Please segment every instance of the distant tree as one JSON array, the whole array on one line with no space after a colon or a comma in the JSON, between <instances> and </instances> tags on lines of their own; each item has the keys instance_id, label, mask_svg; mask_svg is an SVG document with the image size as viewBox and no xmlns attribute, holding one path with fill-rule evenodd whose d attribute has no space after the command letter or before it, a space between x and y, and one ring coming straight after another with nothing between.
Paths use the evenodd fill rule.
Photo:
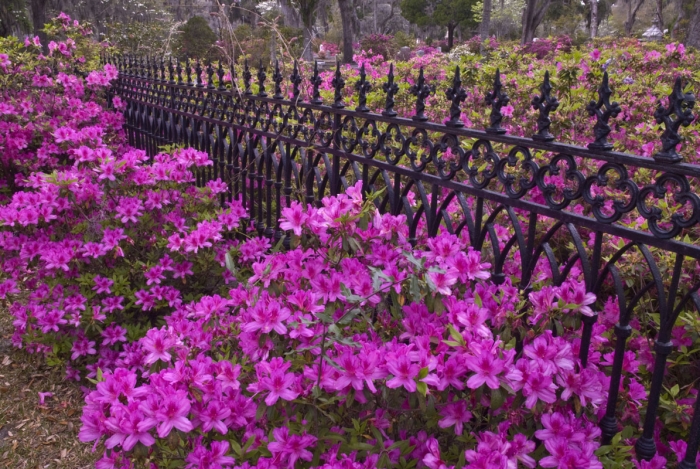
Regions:
<instances>
[{"instance_id":1,"label":"distant tree","mask_svg":"<svg viewBox=\"0 0 700 469\"><path fill-rule=\"evenodd\" d=\"M410 22L419 26L426 26L437 25L447 27L448 37L448 50L452 48L454 44L454 32L457 27L467 28L471 29L477 26L473 13L473 6L476 0L402 0L400 5L403 16Z\"/></svg>"},{"instance_id":2,"label":"distant tree","mask_svg":"<svg viewBox=\"0 0 700 469\"><path fill-rule=\"evenodd\" d=\"M178 57L203 58L210 57L214 45L217 40L217 37L204 18L199 16L191 17L179 30L179 33L173 44L173 51Z\"/></svg>"},{"instance_id":3,"label":"distant tree","mask_svg":"<svg viewBox=\"0 0 700 469\"><path fill-rule=\"evenodd\" d=\"M533 41L537 27L541 24L547 12L552 0L526 0L526 3L522 18L522 35L521 40L522 44L532 43Z\"/></svg>"},{"instance_id":4,"label":"distant tree","mask_svg":"<svg viewBox=\"0 0 700 469\"><path fill-rule=\"evenodd\" d=\"M17 33L17 34L31 30L31 24L26 14L27 7L25 1L26 0L2 0L0 3L0 37L8 36Z\"/></svg>"},{"instance_id":5,"label":"distant tree","mask_svg":"<svg viewBox=\"0 0 700 469\"><path fill-rule=\"evenodd\" d=\"M338 0L343 33L343 42L342 46L343 58L343 62L347 64L352 62L353 52L353 19L352 17L355 13L355 9L353 0Z\"/></svg>"},{"instance_id":6,"label":"distant tree","mask_svg":"<svg viewBox=\"0 0 700 469\"><path fill-rule=\"evenodd\" d=\"M700 0L696 0L691 20L690 21L690 25L686 39L686 45L694 47L700 50Z\"/></svg>"}]
</instances>

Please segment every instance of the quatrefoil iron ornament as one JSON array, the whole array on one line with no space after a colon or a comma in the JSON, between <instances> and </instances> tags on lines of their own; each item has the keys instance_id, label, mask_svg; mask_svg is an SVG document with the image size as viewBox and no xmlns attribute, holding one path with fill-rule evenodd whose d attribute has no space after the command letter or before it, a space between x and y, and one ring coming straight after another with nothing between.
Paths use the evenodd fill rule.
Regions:
<instances>
[{"instance_id":1,"label":"quatrefoil iron ornament","mask_svg":"<svg viewBox=\"0 0 700 469\"><path fill-rule=\"evenodd\" d=\"M682 156L677 152L676 147L683 140L678 132L680 126L687 127L694 121L695 117L692 112L695 104L695 96L691 93L684 93L681 79L679 76L676 80L672 91L668 98L668 107L666 107L660 102L654 114L657 124L663 123L665 127L664 131L661 137L662 146L662 150L653 156L654 160L661 163L676 163L682 161ZM675 113L676 119L670 119Z\"/></svg>"},{"instance_id":2,"label":"quatrefoil iron ornament","mask_svg":"<svg viewBox=\"0 0 700 469\"><path fill-rule=\"evenodd\" d=\"M557 154L548 165L541 166L536 177L537 185L542 192L549 207L556 210L563 210L573 201L580 198L585 180L584 175L578 170L576 162L572 155L566 154ZM560 201L555 199L556 185L545 181L546 175L555 176L560 175L561 171L559 167L559 162L565 163L566 169L564 174L565 180L573 183L575 187L564 187L563 191L563 197Z\"/></svg>"},{"instance_id":3,"label":"quatrefoil iron ornament","mask_svg":"<svg viewBox=\"0 0 700 469\"><path fill-rule=\"evenodd\" d=\"M639 194L639 189L635 182L629 178L627 170L625 166L614 163L606 163L599 170L597 174L589 177L585 180L582 190L582 194L584 201L592 206L592 211L595 217L599 222L608 224L613 223L620 219L622 215L631 211L635 208ZM592 189L594 185L603 188L608 186L610 178L607 174L611 172L617 174L614 185L615 189L629 193L629 200L612 199L612 214L606 214L603 210L608 200L605 195L597 194L593 195Z\"/></svg>"},{"instance_id":4,"label":"quatrefoil iron ornament","mask_svg":"<svg viewBox=\"0 0 700 469\"><path fill-rule=\"evenodd\" d=\"M439 143L431 148L431 158L438 172L438 175L444 180L449 180L453 179L459 169L463 166L465 159L465 151L459 144L459 140L457 136L450 134L446 134L441 139ZM451 158L449 161L444 159L441 155L450 152Z\"/></svg>"},{"instance_id":5,"label":"quatrefoil iron ornament","mask_svg":"<svg viewBox=\"0 0 700 469\"><path fill-rule=\"evenodd\" d=\"M687 228L696 224L700 215L700 198L692 191L687 178L683 175L663 173L656 181L640 190L638 199L637 208L640 214L647 220L649 229L656 237L663 239L673 238L679 234L683 228ZM670 183L679 188L673 194L673 198L676 203L684 206L687 204L691 204L691 212L689 216L685 216L681 211L674 211L667 223L671 223L669 228L660 225L663 221L663 212L656 202L649 207L646 200L649 195L658 200L664 198L668 191L666 186Z\"/></svg>"},{"instance_id":6,"label":"quatrefoil iron ornament","mask_svg":"<svg viewBox=\"0 0 700 469\"><path fill-rule=\"evenodd\" d=\"M497 166L497 175L504 187L508 196L517 199L522 198L526 193L536 185L536 178L539 168L537 164L532 158L531 152L527 147L517 146L511 149L507 157L499 160ZM510 174L506 172L506 167L516 168L520 161L520 168L531 176L528 178L521 174L517 175ZM522 155L522 160L518 159L518 155ZM519 188L515 189L516 181Z\"/></svg>"}]
</instances>

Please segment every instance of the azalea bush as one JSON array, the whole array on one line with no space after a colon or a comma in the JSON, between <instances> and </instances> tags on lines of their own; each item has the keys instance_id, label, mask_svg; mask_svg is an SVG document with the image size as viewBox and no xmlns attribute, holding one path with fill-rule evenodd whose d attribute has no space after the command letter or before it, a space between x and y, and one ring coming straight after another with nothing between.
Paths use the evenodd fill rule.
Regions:
<instances>
[{"instance_id":1,"label":"azalea bush","mask_svg":"<svg viewBox=\"0 0 700 469\"><path fill-rule=\"evenodd\" d=\"M651 463L633 464L629 440L638 427L646 391L651 348L640 335L635 337L625 362L619 409L625 429L612 446L600 448L598 422L606 401L612 355L611 332L619 314L613 301L602 302L598 323L594 326L592 351L586 368L579 361L581 317L594 314L595 296L587 293L578 272L560 286L551 286L551 273L544 263L538 268L533 292L523 297L510 281L497 285L490 281L489 266L463 237L443 234L414 249L408 242L405 216L379 215L371 199L363 203L360 182L343 195L325 198L320 209L295 204L283 211L282 227L292 234L291 249L281 252L262 251L253 239L229 250L229 266L238 283L226 293L176 305L163 327L153 329L121 357L130 364L105 372L86 400L80 439L107 449L97 467L181 467L290 468L459 467L486 468L526 467L589 468L615 467L663 467L667 460L661 454ZM668 462L683 456L685 449L678 435L668 431L657 437ZM680 327L679 338L691 331Z\"/></svg>"},{"instance_id":2,"label":"azalea bush","mask_svg":"<svg viewBox=\"0 0 700 469\"><path fill-rule=\"evenodd\" d=\"M104 92L116 75L116 68L109 64L97 70L81 72L77 65L88 61L76 51L95 49L89 42L81 48L71 34L87 35L89 30L62 14L53 25L69 37L62 42L50 42L48 57L41 54L38 39L28 39L24 45L8 39L0 73L5 99L0 104L0 149L5 193L0 205L0 262L4 268L0 281L0 298L13 316L13 345L46 355L50 364L66 364L68 378L95 377L98 369L106 370L115 365L119 351L161 321L166 307L216 292L228 280L223 275L223 250L228 242L223 239L239 226L240 205L221 206L221 194L229 189L221 180L210 181L205 188L194 188L194 170L212 165L207 154L190 149L180 149L148 158L145 152L125 146L121 113L104 109ZM119 97L114 98L114 106L121 107Z\"/></svg>"},{"instance_id":3,"label":"azalea bush","mask_svg":"<svg viewBox=\"0 0 700 469\"><path fill-rule=\"evenodd\" d=\"M501 275L492 278L492 250L475 251L467 234L428 237L425 223L419 221L415 244L409 243L406 217L379 214L375 203L385 196L379 182L374 193L358 183L313 207L294 202L281 210L286 243L253 236L240 202L225 203L230 181L214 180L195 188L194 175L212 165L207 153L172 146L151 157L125 145L119 96L111 100L116 112L104 109L104 94L117 72L112 65L99 66L88 29L62 15L52 24L57 38L43 56L37 39L0 42L0 151L4 183L0 209L0 298L14 318L13 345L45 355L49 363L66 367L67 377L88 384L80 439L100 450L99 469L114 468L412 468L661 468L683 459L696 396L694 358L699 349L700 321L693 312L683 312L675 328L655 440L660 453L650 462L635 463L632 445L640 433L653 365L653 337L659 321L651 297L641 300L631 324L617 410L620 432L609 445L601 446L598 424L605 408L620 311L608 284L598 297L586 291L579 263L559 285L547 261L537 265L526 290L522 288L519 253L506 258ZM598 43L584 50L556 38L530 49L473 40L450 56L432 50L394 66L397 112L412 117L415 102L410 90L420 67L439 90L426 101L430 120L443 122L449 105L443 94L458 65L467 94L462 121L473 127L487 126L483 101L498 67L512 101L502 110L509 133L530 136L536 119L529 102L549 69L560 101L551 130L559 140L584 146L592 140L592 122L583 109L607 71L623 108L610 138L627 151L652 156L659 130L649 117L678 74L693 82L699 58L678 44ZM386 105L382 85L390 69L384 56L366 49L355 57L372 82L366 105L378 112ZM619 271L633 291L643 288L648 274L632 251ZM579 361L583 318L596 317L586 367ZM344 67L346 107L355 107L357 70ZM494 241L503 250L512 235L512 222L495 219ZM565 260L574 251L566 237L558 235L549 240L555 257ZM697 161L696 127L688 129L682 150L690 162ZM333 100L333 71L322 73L321 92L326 103ZM608 235L600 250L604 259L614 254L623 239ZM644 219L621 217L619 224L645 230ZM682 283L695 284L699 271L688 265ZM671 264L669 255L651 250L661 267ZM455 201L444 209L456 221L461 209ZM553 221L539 216L539 229L551 228ZM409 191L406 202L418 208L416 194ZM649 172L634 175L641 182L655 177ZM567 181L551 178L561 192ZM536 153L535 161L546 161L551 155ZM544 200L535 187L532 200ZM587 213L583 204L572 210Z\"/></svg>"},{"instance_id":4,"label":"azalea bush","mask_svg":"<svg viewBox=\"0 0 700 469\"><path fill-rule=\"evenodd\" d=\"M98 68L101 46L90 39L92 33L89 27L78 23L63 14L48 24L46 32L53 38L48 44L48 54L42 54L39 37L27 38L22 42L13 37L0 38L0 197L4 198L21 189L22 181L34 171L48 171L69 164L69 154L76 148L71 143L82 143L89 146L100 144L120 145L123 119L120 114L106 110L103 105L104 90L117 75L116 68L111 65Z\"/></svg>"}]
</instances>

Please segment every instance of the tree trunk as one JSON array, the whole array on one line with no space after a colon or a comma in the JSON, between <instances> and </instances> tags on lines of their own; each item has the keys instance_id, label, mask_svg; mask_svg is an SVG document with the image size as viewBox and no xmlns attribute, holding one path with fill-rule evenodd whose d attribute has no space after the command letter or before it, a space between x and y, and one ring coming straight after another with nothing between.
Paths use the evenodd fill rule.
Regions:
<instances>
[{"instance_id":1,"label":"tree trunk","mask_svg":"<svg viewBox=\"0 0 700 469\"><path fill-rule=\"evenodd\" d=\"M656 8L657 12L656 12L658 23L659 28L662 32L662 34L664 30L663 9L663 0L657 0L656 3Z\"/></svg>"},{"instance_id":2,"label":"tree trunk","mask_svg":"<svg viewBox=\"0 0 700 469\"><path fill-rule=\"evenodd\" d=\"M448 29L448 38L447 51L444 52L448 52L453 48L454 42L454 32L457 25L456 23L448 23L447 27Z\"/></svg>"},{"instance_id":3,"label":"tree trunk","mask_svg":"<svg viewBox=\"0 0 700 469\"><path fill-rule=\"evenodd\" d=\"M353 29L352 16L354 13L354 6L352 0L338 0L340 12L343 34L343 46L342 50L343 54L343 63L348 64L353 62Z\"/></svg>"},{"instance_id":4,"label":"tree trunk","mask_svg":"<svg viewBox=\"0 0 700 469\"><path fill-rule=\"evenodd\" d=\"M590 16L590 34L592 39L597 37L598 31L598 4L597 0L590 0L591 11Z\"/></svg>"},{"instance_id":5,"label":"tree trunk","mask_svg":"<svg viewBox=\"0 0 700 469\"><path fill-rule=\"evenodd\" d=\"M522 44L526 44L532 42L537 28L542 21L552 0L526 0L526 6L523 12Z\"/></svg>"},{"instance_id":6,"label":"tree trunk","mask_svg":"<svg viewBox=\"0 0 700 469\"><path fill-rule=\"evenodd\" d=\"M302 59L310 62L313 60L313 56L312 35L311 25L304 25L303 30L303 46Z\"/></svg>"},{"instance_id":7,"label":"tree trunk","mask_svg":"<svg viewBox=\"0 0 700 469\"><path fill-rule=\"evenodd\" d=\"M634 24L636 20L636 16L638 11L643 4L645 0L628 0L627 4L628 6L628 11L627 20L625 23L625 31L627 36L631 35Z\"/></svg>"},{"instance_id":8,"label":"tree trunk","mask_svg":"<svg viewBox=\"0 0 700 469\"><path fill-rule=\"evenodd\" d=\"M48 1L46 0L31 0L30 5L31 14L33 30L34 35L39 36L45 51L47 51L48 47L46 34L42 31L46 22L46 9Z\"/></svg>"},{"instance_id":9,"label":"tree trunk","mask_svg":"<svg viewBox=\"0 0 700 469\"><path fill-rule=\"evenodd\" d=\"M303 24L300 16L298 11L294 7L288 0L280 0L279 4L284 20L283 20L285 25L294 28L302 28Z\"/></svg>"},{"instance_id":10,"label":"tree trunk","mask_svg":"<svg viewBox=\"0 0 700 469\"><path fill-rule=\"evenodd\" d=\"M492 5L492 0L483 0L483 6L482 21L480 27L480 36L482 40L486 40L489 36L490 30L491 15Z\"/></svg>"},{"instance_id":11,"label":"tree trunk","mask_svg":"<svg viewBox=\"0 0 700 469\"><path fill-rule=\"evenodd\" d=\"M677 15L671 28L671 40L677 40L678 28L680 22L683 18L683 0L677 0L676 4L677 6Z\"/></svg>"},{"instance_id":12,"label":"tree trunk","mask_svg":"<svg viewBox=\"0 0 700 469\"><path fill-rule=\"evenodd\" d=\"M700 1L696 1L693 12L692 18L690 21L690 26L685 42L686 46L691 46L697 49L700 49Z\"/></svg>"}]
</instances>

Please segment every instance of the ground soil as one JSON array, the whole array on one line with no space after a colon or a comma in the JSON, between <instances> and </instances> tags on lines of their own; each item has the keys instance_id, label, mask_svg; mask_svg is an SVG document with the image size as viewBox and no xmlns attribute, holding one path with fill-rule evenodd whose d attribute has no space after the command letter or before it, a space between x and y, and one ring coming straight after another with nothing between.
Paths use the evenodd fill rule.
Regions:
<instances>
[{"instance_id":1,"label":"ground soil","mask_svg":"<svg viewBox=\"0 0 700 469\"><path fill-rule=\"evenodd\" d=\"M80 443L77 436L80 426L81 405L83 401L83 394L80 383L65 381L63 369L48 367L41 357L32 355L11 346L12 323L8 313L0 310L0 468L15 469L56 468L91 469L100 455L92 452L92 445ZM44 405L40 404L39 392L52 392L54 396L45 398Z\"/></svg>"}]
</instances>

